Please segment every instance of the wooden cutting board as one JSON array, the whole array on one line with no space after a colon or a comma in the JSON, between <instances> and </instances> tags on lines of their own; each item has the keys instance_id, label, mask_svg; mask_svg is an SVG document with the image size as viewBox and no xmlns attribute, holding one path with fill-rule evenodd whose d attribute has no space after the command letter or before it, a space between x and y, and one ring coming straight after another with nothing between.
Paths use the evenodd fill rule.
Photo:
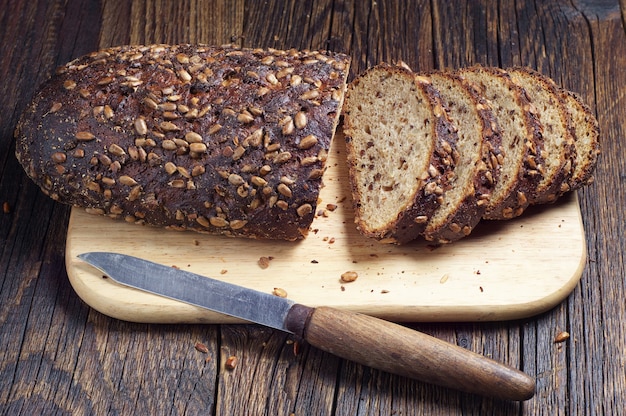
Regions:
<instances>
[{"instance_id":1,"label":"wooden cutting board","mask_svg":"<svg viewBox=\"0 0 626 416\"><path fill-rule=\"evenodd\" d=\"M325 305L372 315L395 321L476 321L518 319L540 313L560 303L578 283L586 260L585 238L577 196L573 194L550 206L532 208L520 218L511 221L481 223L470 237L447 246L433 247L422 241L403 246L384 245L361 236L354 227L345 163L343 137L337 136L329 158L318 213L308 237L302 242L259 241L168 230L132 224L88 214L82 209L72 208L67 239L66 262L69 279L78 295L93 308L109 316L128 321L163 323L229 323L237 320L203 309L120 286L78 259L77 254L90 251L109 251L129 254L270 293L276 288L283 288L291 299L310 306ZM341 274L352 270L359 276L355 282L342 283ZM268 268L260 267L261 256L270 259ZM335 210L326 209L327 204L337 205Z\"/></svg>"}]
</instances>

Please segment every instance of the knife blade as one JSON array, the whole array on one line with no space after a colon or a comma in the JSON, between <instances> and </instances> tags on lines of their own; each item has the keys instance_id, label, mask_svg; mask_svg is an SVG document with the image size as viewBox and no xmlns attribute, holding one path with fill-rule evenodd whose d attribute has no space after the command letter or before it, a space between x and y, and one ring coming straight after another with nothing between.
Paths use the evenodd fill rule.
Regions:
<instances>
[{"instance_id":1,"label":"knife blade","mask_svg":"<svg viewBox=\"0 0 626 416\"><path fill-rule=\"evenodd\" d=\"M521 371L460 347L428 335L388 321L358 313L327 307L309 307L287 299L124 254L103 252L90 252L77 255L80 259L96 268L113 280L123 285L204 308L220 313L294 334L313 346L338 356L379 370L462 391L507 400L523 401L531 398L535 392L535 380Z\"/></svg>"}]
</instances>

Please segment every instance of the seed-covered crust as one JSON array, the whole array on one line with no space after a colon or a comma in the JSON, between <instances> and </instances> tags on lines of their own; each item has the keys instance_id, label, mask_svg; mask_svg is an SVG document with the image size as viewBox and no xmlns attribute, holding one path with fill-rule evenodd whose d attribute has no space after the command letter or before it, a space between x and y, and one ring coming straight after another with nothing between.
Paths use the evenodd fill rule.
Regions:
<instances>
[{"instance_id":1,"label":"seed-covered crust","mask_svg":"<svg viewBox=\"0 0 626 416\"><path fill-rule=\"evenodd\" d=\"M553 80L536 71L526 67L513 67L507 69L513 80L525 89L529 96L538 116L542 129L544 160L544 177L530 198L530 204L552 203L570 189L569 183L576 161L572 120L559 89Z\"/></svg>"},{"instance_id":2,"label":"seed-covered crust","mask_svg":"<svg viewBox=\"0 0 626 416\"><path fill-rule=\"evenodd\" d=\"M457 135L438 94L426 77L420 76L404 68L380 64L360 76L349 85L343 109L348 161L355 214L355 221L361 233L387 243L403 243L416 239L423 231L433 213L440 205L453 177Z\"/></svg>"},{"instance_id":3,"label":"seed-covered crust","mask_svg":"<svg viewBox=\"0 0 626 416\"><path fill-rule=\"evenodd\" d=\"M489 105L473 86L454 73L447 71L437 71L425 74L439 92L458 134L455 174L451 182L452 191L445 192L443 203L432 217L424 231L424 236L427 240L439 243L449 243L469 235L485 213L486 208L500 173L503 156L501 145L500 129Z\"/></svg>"},{"instance_id":4,"label":"seed-covered crust","mask_svg":"<svg viewBox=\"0 0 626 416\"><path fill-rule=\"evenodd\" d=\"M599 134L599 128L598 121L589 108L578 95L573 92L561 89L561 95L565 103L566 108L572 119L574 128L573 130L576 160L572 174L569 180L569 187L574 190L593 182L593 175L600 152Z\"/></svg>"},{"instance_id":5,"label":"seed-covered crust","mask_svg":"<svg viewBox=\"0 0 626 416\"><path fill-rule=\"evenodd\" d=\"M501 128L502 147L504 154L501 173L484 215L484 219L509 219L521 215L530 204L530 196L534 194L544 175L541 128L536 112L525 90L513 82L508 74L501 68L475 66L458 70L458 74L472 83L489 102Z\"/></svg>"},{"instance_id":6,"label":"seed-covered crust","mask_svg":"<svg viewBox=\"0 0 626 416\"><path fill-rule=\"evenodd\" d=\"M235 236L293 240L305 237L314 216L327 154L339 117L349 65L348 57L341 54L311 51L243 49L231 46L216 47L199 45L147 45L109 48L77 59L58 69L56 73L40 90L24 113L16 130L16 155L28 174L49 196L62 203L83 207L90 212L137 223Z\"/></svg>"}]
</instances>

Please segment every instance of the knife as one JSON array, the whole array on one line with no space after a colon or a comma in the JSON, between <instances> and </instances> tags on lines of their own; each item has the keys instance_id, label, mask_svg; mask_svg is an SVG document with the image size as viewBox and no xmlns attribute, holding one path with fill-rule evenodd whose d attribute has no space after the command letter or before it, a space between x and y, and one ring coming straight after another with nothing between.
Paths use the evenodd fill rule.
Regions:
<instances>
[{"instance_id":1,"label":"knife","mask_svg":"<svg viewBox=\"0 0 626 416\"><path fill-rule=\"evenodd\" d=\"M80 259L98 269L108 277L120 284L245 320L294 334L313 346L338 356L379 370L462 391L501 399L519 401L530 399L535 394L535 381L525 373L468 350L406 327L367 315L326 307L310 307L296 303L291 300L123 254L103 252L91 252L78 255Z\"/></svg>"}]
</instances>

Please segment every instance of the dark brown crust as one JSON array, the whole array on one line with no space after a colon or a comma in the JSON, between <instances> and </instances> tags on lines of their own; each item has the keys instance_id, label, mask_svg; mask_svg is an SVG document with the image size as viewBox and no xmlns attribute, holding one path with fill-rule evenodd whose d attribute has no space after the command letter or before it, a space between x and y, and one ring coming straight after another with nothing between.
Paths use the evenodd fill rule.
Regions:
<instances>
[{"instance_id":1,"label":"dark brown crust","mask_svg":"<svg viewBox=\"0 0 626 416\"><path fill-rule=\"evenodd\" d=\"M493 220L510 219L521 215L530 204L530 200L543 176L542 172L543 158L542 154L543 146L541 131L541 126L535 113L525 90L514 83L505 71L499 68L475 66L468 68L459 71L461 76L468 71L477 72L485 76L494 77L504 83L514 96L523 116L523 122L526 129L526 135L523 139L525 148L523 158L518 162L517 181L515 185L511 187L506 198L495 205L488 207L483 218ZM505 159L504 163L508 163L506 158L507 151L504 147ZM484 92L477 84L479 91Z\"/></svg>"},{"instance_id":2,"label":"dark brown crust","mask_svg":"<svg viewBox=\"0 0 626 416\"><path fill-rule=\"evenodd\" d=\"M600 152L599 134L599 127L598 122L591 110L576 93L562 89L560 89L561 93L566 105L566 108L572 117L579 116L583 119L580 127L583 128L586 138L578 137L575 127L573 130L577 161L572 176L570 177L569 184L571 190L576 190L585 185L592 183L594 179L593 175L595 170Z\"/></svg>"},{"instance_id":3,"label":"dark brown crust","mask_svg":"<svg viewBox=\"0 0 626 416\"><path fill-rule=\"evenodd\" d=\"M474 112L477 125L482 133L482 142L479 150L481 154L479 162L476 166L471 182L473 187L473 192L465 197L442 223L423 235L427 240L439 243L451 243L469 235L473 229L479 222L485 212L490 195L500 175L502 155L500 130L496 118L487 102L472 85L457 75L449 71L435 71L424 75L431 77L436 74L447 78L458 85L467 96L468 100L474 104ZM455 97L450 97L451 101Z\"/></svg>"},{"instance_id":4,"label":"dark brown crust","mask_svg":"<svg viewBox=\"0 0 626 416\"><path fill-rule=\"evenodd\" d=\"M195 45L150 45L109 48L77 59L62 67L41 89L24 113L16 130L16 154L28 174L49 196L62 203L88 208L90 212L137 223L235 236L293 240L305 237L314 216L326 157L339 116L349 64L348 56L326 52L261 50Z\"/></svg>"},{"instance_id":5,"label":"dark brown crust","mask_svg":"<svg viewBox=\"0 0 626 416\"><path fill-rule=\"evenodd\" d=\"M542 133L544 141L551 140L550 134L561 134L564 143L558 154L545 155L552 160L558 159L558 168L551 174L547 173L529 202L533 204L541 204L554 202L565 193L570 190L569 181L576 163L576 157L571 116L566 109L563 98L553 80L536 71L526 67L507 68L507 72L515 74L515 81L519 80L522 87L532 96L533 89L542 89L550 95L553 101L551 105L557 109L562 119L563 131L548 132L544 125Z\"/></svg>"},{"instance_id":6,"label":"dark brown crust","mask_svg":"<svg viewBox=\"0 0 626 416\"><path fill-rule=\"evenodd\" d=\"M454 160L452 154L455 148L457 136L454 128L445 111L438 93L430 84L428 80L403 67L387 65L383 63L369 70L349 85L344 106L344 131L346 135L347 151L353 201L355 208L355 220L357 227L363 235L377 239L385 243L393 243L402 244L418 238L424 230L429 218L440 205L441 201L440 195L448 189L450 176L454 167ZM433 138L435 138L434 149L430 158L430 164L435 167L437 172L436 176L431 176L426 172L416 173L424 175L418 179L420 184L412 198L412 203L399 212L395 220L387 225L383 230L371 230L368 225L359 217L359 206L363 196L359 194L357 185L358 175L357 171L358 157L351 146L352 136L360 127L353 125L350 114L351 110L350 93L366 75L373 71L377 71L384 75L395 74L406 77L408 82L412 82L428 99L424 101L430 106L432 117ZM431 189L438 189L432 193Z\"/></svg>"}]
</instances>

